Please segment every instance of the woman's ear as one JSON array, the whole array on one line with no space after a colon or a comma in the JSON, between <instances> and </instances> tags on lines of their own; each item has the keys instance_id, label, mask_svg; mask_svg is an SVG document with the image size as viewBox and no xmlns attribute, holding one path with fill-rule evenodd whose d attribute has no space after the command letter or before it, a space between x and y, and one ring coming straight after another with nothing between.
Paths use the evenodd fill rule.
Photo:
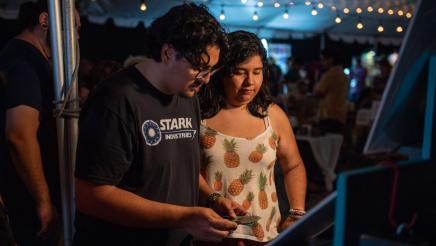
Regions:
<instances>
[{"instance_id":1,"label":"woman's ear","mask_svg":"<svg viewBox=\"0 0 436 246\"><path fill-rule=\"evenodd\" d=\"M39 23L41 27L44 31L47 31L48 30L48 26L49 20L48 13L46 12L44 12L39 15Z\"/></svg>"}]
</instances>

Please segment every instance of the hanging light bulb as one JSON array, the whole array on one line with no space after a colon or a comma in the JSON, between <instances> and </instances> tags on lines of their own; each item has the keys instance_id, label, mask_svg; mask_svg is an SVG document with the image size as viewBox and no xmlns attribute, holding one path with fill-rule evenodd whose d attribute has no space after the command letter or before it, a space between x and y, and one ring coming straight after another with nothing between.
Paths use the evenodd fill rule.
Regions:
<instances>
[{"instance_id":1,"label":"hanging light bulb","mask_svg":"<svg viewBox=\"0 0 436 246\"><path fill-rule=\"evenodd\" d=\"M145 12L147 9L147 7L145 3L145 0L141 0L140 6L140 10L143 12Z\"/></svg>"},{"instance_id":2,"label":"hanging light bulb","mask_svg":"<svg viewBox=\"0 0 436 246\"><path fill-rule=\"evenodd\" d=\"M361 14L363 12L362 8L358 7L357 9L356 7L356 12L357 14Z\"/></svg>"},{"instance_id":3,"label":"hanging light bulb","mask_svg":"<svg viewBox=\"0 0 436 246\"><path fill-rule=\"evenodd\" d=\"M384 13L384 9L381 7L379 7L377 11L378 11L379 15L380 14Z\"/></svg>"},{"instance_id":4,"label":"hanging light bulb","mask_svg":"<svg viewBox=\"0 0 436 246\"><path fill-rule=\"evenodd\" d=\"M264 4L262 0L259 0L257 3L258 8L259 7L263 7Z\"/></svg>"},{"instance_id":5,"label":"hanging light bulb","mask_svg":"<svg viewBox=\"0 0 436 246\"><path fill-rule=\"evenodd\" d=\"M387 13L389 14L387 15L393 15L394 13L395 12L391 9L388 9Z\"/></svg>"},{"instance_id":6,"label":"hanging light bulb","mask_svg":"<svg viewBox=\"0 0 436 246\"><path fill-rule=\"evenodd\" d=\"M308 6L312 5L311 4L311 2L309 1L305 1L305 5Z\"/></svg>"},{"instance_id":7,"label":"hanging light bulb","mask_svg":"<svg viewBox=\"0 0 436 246\"><path fill-rule=\"evenodd\" d=\"M403 27L400 25L396 27L396 31L399 33L403 32Z\"/></svg>"},{"instance_id":8,"label":"hanging light bulb","mask_svg":"<svg viewBox=\"0 0 436 246\"><path fill-rule=\"evenodd\" d=\"M283 18L286 19L290 18L289 17L288 9L287 11L286 9L283 15Z\"/></svg>"},{"instance_id":9,"label":"hanging light bulb","mask_svg":"<svg viewBox=\"0 0 436 246\"><path fill-rule=\"evenodd\" d=\"M281 7L280 6L280 3L277 1L274 2L274 7L277 8Z\"/></svg>"},{"instance_id":10,"label":"hanging light bulb","mask_svg":"<svg viewBox=\"0 0 436 246\"><path fill-rule=\"evenodd\" d=\"M383 32L384 30L384 28L382 24L379 24L377 28L378 33L379 32Z\"/></svg>"},{"instance_id":11,"label":"hanging light bulb","mask_svg":"<svg viewBox=\"0 0 436 246\"><path fill-rule=\"evenodd\" d=\"M372 11L373 13L373 9L374 10L372 6L368 6L367 9L367 11L371 13Z\"/></svg>"},{"instance_id":12,"label":"hanging light bulb","mask_svg":"<svg viewBox=\"0 0 436 246\"><path fill-rule=\"evenodd\" d=\"M219 20L225 20L226 16L225 15L224 10L221 10L219 18L221 19Z\"/></svg>"},{"instance_id":13,"label":"hanging light bulb","mask_svg":"<svg viewBox=\"0 0 436 246\"><path fill-rule=\"evenodd\" d=\"M406 13L406 18L410 19L411 17L412 19L412 14L409 12Z\"/></svg>"},{"instance_id":14,"label":"hanging light bulb","mask_svg":"<svg viewBox=\"0 0 436 246\"><path fill-rule=\"evenodd\" d=\"M403 16L404 15L404 11L402 10L398 10L397 14L399 15L397 16Z\"/></svg>"},{"instance_id":15,"label":"hanging light bulb","mask_svg":"<svg viewBox=\"0 0 436 246\"><path fill-rule=\"evenodd\" d=\"M322 1L319 1L317 5L318 8L321 9L325 6L324 5Z\"/></svg>"},{"instance_id":16,"label":"hanging light bulb","mask_svg":"<svg viewBox=\"0 0 436 246\"><path fill-rule=\"evenodd\" d=\"M336 11L337 10L336 6L332 5L331 8L332 11Z\"/></svg>"},{"instance_id":17,"label":"hanging light bulb","mask_svg":"<svg viewBox=\"0 0 436 246\"><path fill-rule=\"evenodd\" d=\"M260 18L259 17L257 11L255 11L252 17L253 20L256 21Z\"/></svg>"},{"instance_id":18,"label":"hanging light bulb","mask_svg":"<svg viewBox=\"0 0 436 246\"><path fill-rule=\"evenodd\" d=\"M243 4L246 4L247 2L247 0L241 0L242 5Z\"/></svg>"},{"instance_id":19,"label":"hanging light bulb","mask_svg":"<svg viewBox=\"0 0 436 246\"><path fill-rule=\"evenodd\" d=\"M349 14L350 13L350 9L348 8L344 8L343 10L344 14Z\"/></svg>"},{"instance_id":20,"label":"hanging light bulb","mask_svg":"<svg viewBox=\"0 0 436 246\"><path fill-rule=\"evenodd\" d=\"M356 25L356 28L359 29L363 29L364 27L363 22L359 19Z\"/></svg>"},{"instance_id":21,"label":"hanging light bulb","mask_svg":"<svg viewBox=\"0 0 436 246\"><path fill-rule=\"evenodd\" d=\"M342 22L342 20L339 15L338 13L335 18L335 22L338 24Z\"/></svg>"},{"instance_id":22,"label":"hanging light bulb","mask_svg":"<svg viewBox=\"0 0 436 246\"><path fill-rule=\"evenodd\" d=\"M311 14L314 16L316 16L318 13L315 7L313 7L311 11Z\"/></svg>"}]
</instances>

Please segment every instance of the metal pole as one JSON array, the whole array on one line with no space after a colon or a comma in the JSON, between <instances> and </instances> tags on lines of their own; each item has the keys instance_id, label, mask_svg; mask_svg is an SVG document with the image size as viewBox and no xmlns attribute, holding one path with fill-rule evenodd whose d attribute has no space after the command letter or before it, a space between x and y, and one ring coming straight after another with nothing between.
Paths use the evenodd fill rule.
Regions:
<instances>
[{"instance_id":1,"label":"metal pole","mask_svg":"<svg viewBox=\"0 0 436 246\"><path fill-rule=\"evenodd\" d=\"M77 58L78 45L75 24L75 11L74 0L63 0L63 19L64 31L63 35L65 44L64 55L66 92L68 91L66 99L66 111L69 113L65 115L65 154L66 164L64 169L66 200L66 212L67 216L64 220L65 233L64 236L64 245L70 245L72 244L74 229L73 223L75 215L74 196L74 174L78 133L78 121L77 112L79 111L78 98L77 76L72 76L77 73L78 57Z\"/></svg>"},{"instance_id":2,"label":"metal pole","mask_svg":"<svg viewBox=\"0 0 436 246\"><path fill-rule=\"evenodd\" d=\"M60 103L64 98L64 94L63 90L64 84L64 74L63 51L61 21L61 11L60 2L57 0L49 0L49 14L50 36L52 50L54 82L54 96L56 103L55 107L57 111L61 110L62 106ZM56 117L58 148L59 170L61 191L62 213L62 219L64 227L64 234L66 230L65 222L68 221L68 215L66 212L68 201L66 194L65 180L63 175L65 167L64 144L65 139L64 136L64 119L61 117Z\"/></svg>"}]
</instances>

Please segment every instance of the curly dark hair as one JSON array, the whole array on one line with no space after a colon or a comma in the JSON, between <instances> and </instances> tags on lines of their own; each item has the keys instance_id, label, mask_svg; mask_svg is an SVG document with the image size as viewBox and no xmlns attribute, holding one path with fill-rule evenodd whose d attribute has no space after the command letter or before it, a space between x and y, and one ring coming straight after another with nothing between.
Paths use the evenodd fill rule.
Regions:
<instances>
[{"instance_id":1,"label":"curly dark hair","mask_svg":"<svg viewBox=\"0 0 436 246\"><path fill-rule=\"evenodd\" d=\"M207 47L211 45L217 45L220 49L220 62L225 56L226 51L228 47L226 34L224 30L217 20L210 14L205 5L188 4L186 3L172 8L164 15L156 19L146 31L146 39L145 56L153 59L159 63L161 60L161 49L164 44L169 44L173 46L179 54L178 58L185 57L191 64L195 68L200 70L206 68L210 58L202 59L202 54L207 54Z\"/></svg>"},{"instance_id":2,"label":"curly dark hair","mask_svg":"<svg viewBox=\"0 0 436 246\"><path fill-rule=\"evenodd\" d=\"M226 61L225 66L212 76L209 84L203 86L199 93L200 104L201 108L201 117L204 119L210 118L216 115L225 104L223 78L232 76L234 71L237 66L253 56L259 55L263 64L263 79L261 87L258 93L248 105L248 110L252 115L263 119L267 114L267 110L272 101L268 87L269 80L267 54L260 40L255 34L244 31L231 32L228 36L229 44L229 49Z\"/></svg>"}]
</instances>

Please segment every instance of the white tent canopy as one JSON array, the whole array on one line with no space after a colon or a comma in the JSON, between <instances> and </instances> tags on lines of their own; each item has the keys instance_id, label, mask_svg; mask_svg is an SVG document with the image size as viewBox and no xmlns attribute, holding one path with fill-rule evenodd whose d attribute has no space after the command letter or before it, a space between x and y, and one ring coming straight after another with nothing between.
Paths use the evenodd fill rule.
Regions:
<instances>
[{"instance_id":1,"label":"white tent canopy","mask_svg":"<svg viewBox=\"0 0 436 246\"><path fill-rule=\"evenodd\" d=\"M415 0L309 0L244 0L225 0L200 0L192 1L170 0L144 0L148 10L142 12L140 8L141 0L80 0L79 5L81 14L87 17L91 23L104 24L108 19L112 19L115 25L123 27L135 27L141 24L147 26L156 18L164 13L174 6L184 2L202 3L208 6L211 12L218 18L224 13L225 18L220 20L229 31L240 29L248 30L256 33L263 38L275 38L282 39L293 38L297 39L311 37L320 33L327 33L330 38L347 42L374 43L390 44L399 45L402 39L404 31L399 34L396 30L399 25L405 30L410 19L405 16L413 13L415 6ZM0 17L11 19L17 17L19 5L27 0L1 0L0 7ZM363 30L355 27L360 20L363 25ZM336 15L342 19L340 24L335 23ZM384 32L376 31L379 25L383 26ZM257 21L253 20L253 16L256 11L258 17ZM383 14L378 13L379 8L383 8ZM315 8L318 15L311 15ZM283 17L286 11L288 15L287 20ZM368 11L368 6L372 7L373 11ZM346 8L350 12L345 15ZM324 8L319 8L321 2ZM264 6L259 7L260 1ZM362 10L360 15L358 7Z\"/></svg>"}]
</instances>

